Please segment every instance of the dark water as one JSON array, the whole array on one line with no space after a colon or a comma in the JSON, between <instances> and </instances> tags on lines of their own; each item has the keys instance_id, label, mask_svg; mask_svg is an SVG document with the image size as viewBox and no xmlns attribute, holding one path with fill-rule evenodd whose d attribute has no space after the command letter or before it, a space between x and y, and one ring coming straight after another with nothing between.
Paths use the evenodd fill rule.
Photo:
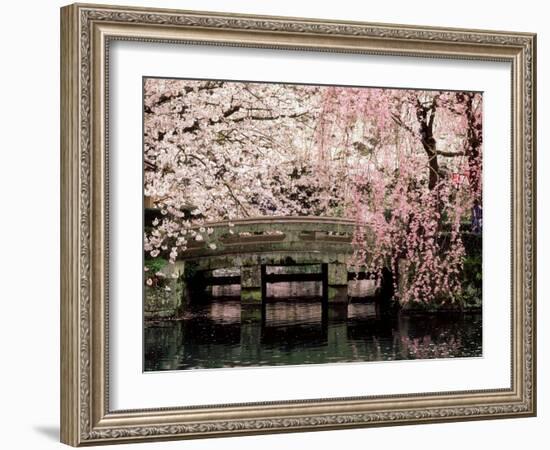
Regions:
<instances>
[{"instance_id":1,"label":"dark water","mask_svg":"<svg viewBox=\"0 0 550 450\"><path fill-rule=\"evenodd\" d=\"M254 308L241 308L239 299L218 299L190 310L184 320L155 322L145 325L144 336L145 370L150 371L254 366L265 366L416 359L472 357L482 356L482 325L481 314L440 314L380 316L374 304L351 304L343 308L323 308L319 302L281 301Z\"/></svg>"}]
</instances>

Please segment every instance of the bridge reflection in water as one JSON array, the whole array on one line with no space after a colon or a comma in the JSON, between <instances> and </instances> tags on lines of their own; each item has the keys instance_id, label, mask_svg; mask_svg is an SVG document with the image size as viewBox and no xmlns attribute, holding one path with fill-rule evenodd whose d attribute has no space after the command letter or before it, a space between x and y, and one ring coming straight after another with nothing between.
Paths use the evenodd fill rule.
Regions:
<instances>
[{"instance_id":1,"label":"bridge reflection in water","mask_svg":"<svg viewBox=\"0 0 550 450\"><path fill-rule=\"evenodd\" d=\"M298 300L267 302L258 307L242 306L238 298L217 298L210 301L194 305L183 320L150 322L145 328L145 371L255 366L270 366L346 362L463 357L481 357L481 314L460 315L390 316L381 314L375 303L348 304L344 315L339 307L331 313L331 306L323 307L321 302L307 302Z\"/></svg>"}]
</instances>

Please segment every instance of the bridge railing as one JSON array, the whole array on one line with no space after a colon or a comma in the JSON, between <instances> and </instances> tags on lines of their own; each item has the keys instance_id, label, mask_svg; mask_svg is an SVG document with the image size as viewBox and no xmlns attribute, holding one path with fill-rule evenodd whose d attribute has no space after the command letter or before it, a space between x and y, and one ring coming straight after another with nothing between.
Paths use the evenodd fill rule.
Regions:
<instances>
[{"instance_id":1,"label":"bridge railing","mask_svg":"<svg viewBox=\"0 0 550 450\"><path fill-rule=\"evenodd\" d=\"M181 253L178 259L184 260L201 258L213 256L255 253L282 252L321 252L352 253L351 245L356 228L355 222L351 219L319 217L274 216L236 220L231 222L227 221L206 223L193 229L201 235L201 240L189 240L187 249Z\"/></svg>"}]
</instances>

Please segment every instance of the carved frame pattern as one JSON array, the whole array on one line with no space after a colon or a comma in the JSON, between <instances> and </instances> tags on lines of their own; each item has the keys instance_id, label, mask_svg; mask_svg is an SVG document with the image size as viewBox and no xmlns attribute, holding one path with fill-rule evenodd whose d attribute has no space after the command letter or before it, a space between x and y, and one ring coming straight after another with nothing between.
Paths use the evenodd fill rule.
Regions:
<instances>
[{"instance_id":1,"label":"carved frame pattern","mask_svg":"<svg viewBox=\"0 0 550 450\"><path fill-rule=\"evenodd\" d=\"M535 323L535 82L536 35L531 34L357 23L343 23L315 20L84 5L72 5L62 9L62 263L62 441L75 446L168 438L184 438L396 424L403 424L534 415L536 410ZM101 240L108 205L98 186L107 181L102 157L97 161L98 137L105 137L107 129L97 136L98 119L106 123L106 116L97 111L98 90L107 88L97 78L98 54L108 62L108 44L111 39L134 39L139 41L194 42L192 38L173 38L147 33L155 27L186 30L198 29L207 34L216 30L224 32L221 39L198 39L202 43L273 48L314 49L320 51L350 51L362 53L511 61L514 66L513 96L522 104L515 106L513 122L513 159L517 173L513 211L515 226L513 258L516 284L517 308L514 314L512 389L464 393L441 393L420 395L262 403L237 406L235 415L225 414L223 405L213 405L202 420L193 408L129 412L110 412L108 406L108 372L106 362L108 334L105 330L108 311L105 290L108 280L104 267L97 267L106 253L95 253L94 248ZM114 36L100 30L102 24L120 26L131 33L118 32ZM334 47L311 44L318 36L334 38ZM341 409L342 403L360 401L355 412ZM284 405L303 408L299 414L284 412ZM406 407L406 399L427 402L414 407ZM289 37L305 38L304 43L289 44ZM266 32L272 40L254 39ZM250 41L241 38L249 34Z\"/></svg>"}]
</instances>

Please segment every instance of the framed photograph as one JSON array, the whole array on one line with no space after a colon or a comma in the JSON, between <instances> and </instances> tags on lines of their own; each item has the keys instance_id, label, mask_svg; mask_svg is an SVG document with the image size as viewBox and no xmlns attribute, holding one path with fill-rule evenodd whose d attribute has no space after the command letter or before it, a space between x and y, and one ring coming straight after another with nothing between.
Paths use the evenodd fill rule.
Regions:
<instances>
[{"instance_id":1,"label":"framed photograph","mask_svg":"<svg viewBox=\"0 0 550 450\"><path fill-rule=\"evenodd\" d=\"M74 4L61 9L61 275L61 441L74 446L98 444L532 416L536 414L535 284L535 144L536 35L529 33L459 29Z\"/></svg>"}]
</instances>

